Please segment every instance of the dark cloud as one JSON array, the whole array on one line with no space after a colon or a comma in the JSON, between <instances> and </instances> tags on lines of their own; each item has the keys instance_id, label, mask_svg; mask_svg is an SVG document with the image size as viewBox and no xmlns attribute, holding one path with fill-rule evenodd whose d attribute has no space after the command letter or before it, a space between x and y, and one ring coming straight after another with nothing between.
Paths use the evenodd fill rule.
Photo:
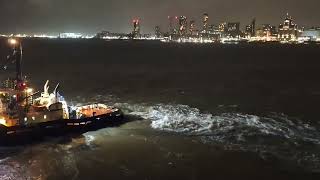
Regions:
<instances>
[{"instance_id":1,"label":"dark cloud","mask_svg":"<svg viewBox=\"0 0 320 180\"><path fill-rule=\"evenodd\" d=\"M208 12L210 16L210 22L214 24L224 21L239 21L243 24L249 23L252 18L256 16L258 24L271 23L277 25L286 12L288 12L295 17L297 23L306 26L318 25L320 18L320 13L317 9L320 5L320 0L216 0L0 0L0 32L51 32L56 33L66 31L71 31L91 33L105 29L105 30L127 32L131 30L130 23L132 18L139 17L142 21L142 28L143 32L153 32L154 25L161 25L162 29L166 28L168 15L184 15L199 22L203 12Z\"/></svg>"}]
</instances>

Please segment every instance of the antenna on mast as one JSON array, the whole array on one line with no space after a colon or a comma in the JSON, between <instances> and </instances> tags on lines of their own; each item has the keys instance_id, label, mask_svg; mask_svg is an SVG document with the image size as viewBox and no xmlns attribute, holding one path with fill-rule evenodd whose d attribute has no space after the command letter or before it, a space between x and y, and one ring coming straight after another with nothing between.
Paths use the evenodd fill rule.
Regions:
<instances>
[{"instance_id":1,"label":"antenna on mast","mask_svg":"<svg viewBox=\"0 0 320 180\"><path fill-rule=\"evenodd\" d=\"M22 74L22 62L23 50L21 41L18 40L14 38L10 38L9 40L8 38L8 42L11 47L12 48L11 53L8 57L7 55L7 63L11 62L14 63L15 63L16 69L15 67L16 75L15 79L16 83L16 87L14 88L21 90L25 89L26 84L25 83Z\"/></svg>"},{"instance_id":2,"label":"antenna on mast","mask_svg":"<svg viewBox=\"0 0 320 180\"><path fill-rule=\"evenodd\" d=\"M6 57L6 61L5 63L1 65L1 69L2 69L6 70L9 63L15 63L16 67L16 79L17 83L21 83L23 82L22 71L21 62L22 64L22 57L23 53L22 46L21 42L16 39L12 38L11 38L7 40L9 41L8 42L11 47L11 51L9 55Z\"/></svg>"},{"instance_id":3,"label":"antenna on mast","mask_svg":"<svg viewBox=\"0 0 320 180\"><path fill-rule=\"evenodd\" d=\"M22 76L22 70L21 65L22 61L23 51L21 42L16 39L9 39L8 41L9 43L12 47L12 55L11 55L7 58L9 59L16 63L16 79L18 83L21 83L23 81Z\"/></svg>"}]
</instances>

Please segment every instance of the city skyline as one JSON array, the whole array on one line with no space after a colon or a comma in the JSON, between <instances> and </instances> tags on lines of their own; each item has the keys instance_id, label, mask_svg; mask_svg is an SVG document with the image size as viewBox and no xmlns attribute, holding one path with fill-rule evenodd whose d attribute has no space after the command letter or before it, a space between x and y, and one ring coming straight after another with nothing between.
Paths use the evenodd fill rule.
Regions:
<instances>
[{"instance_id":1,"label":"city skyline","mask_svg":"<svg viewBox=\"0 0 320 180\"><path fill-rule=\"evenodd\" d=\"M125 0L116 1L112 0L107 1L97 0L93 0L89 2L82 0L70 0L66 1L58 0L28 0L21 2L18 0L5 0L0 2L0 19L2 22L0 29L0 33L39 33L43 32L50 33L68 32L95 33L104 30L115 32L131 33L132 29L130 22L137 17L141 20L141 33L154 33L154 27L159 26L164 32L168 26L168 16L178 16L185 15L190 20L194 20L197 27L201 26L201 20L204 12L209 13L209 24L218 24L221 22L241 22L241 29L250 22L255 17L257 21L257 26L268 23L278 26L287 12L295 18L295 22L301 26L309 27L318 25L320 14L317 8L320 4L320 2L313 0L308 0L303 2L292 0L280 0L282 1L271 0L267 2L248 0L235 1L231 0L217 0L213 1L205 0L200 1L184 0L164 0L160 2L154 1L140 0L133 2Z\"/></svg>"}]
</instances>

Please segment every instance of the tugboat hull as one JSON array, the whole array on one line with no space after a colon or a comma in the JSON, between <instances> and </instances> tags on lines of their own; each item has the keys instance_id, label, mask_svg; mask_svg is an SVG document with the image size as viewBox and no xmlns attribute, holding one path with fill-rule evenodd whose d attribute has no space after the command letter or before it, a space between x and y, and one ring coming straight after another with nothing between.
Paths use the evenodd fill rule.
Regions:
<instances>
[{"instance_id":1,"label":"tugboat hull","mask_svg":"<svg viewBox=\"0 0 320 180\"><path fill-rule=\"evenodd\" d=\"M64 135L68 133L83 133L88 131L101 129L106 127L110 127L114 126L119 125L124 122L124 117L121 111L119 110L114 112L106 114L90 117L78 119L62 119L31 125L7 127L2 125L0 127L0 145L11 144L25 143L30 142L35 140L39 140L44 137L53 136L55 137Z\"/></svg>"}]
</instances>

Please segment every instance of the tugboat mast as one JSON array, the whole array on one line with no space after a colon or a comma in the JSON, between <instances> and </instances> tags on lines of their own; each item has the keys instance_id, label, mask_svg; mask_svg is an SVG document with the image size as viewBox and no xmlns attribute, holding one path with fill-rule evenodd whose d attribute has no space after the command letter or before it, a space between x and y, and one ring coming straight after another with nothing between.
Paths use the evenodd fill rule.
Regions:
<instances>
[{"instance_id":1,"label":"tugboat mast","mask_svg":"<svg viewBox=\"0 0 320 180\"><path fill-rule=\"evenodd\" d=\"M9 39L9 42L12 47L12 55L11 57L14 62L15 60L16 66L16 77L17 85L19 86L23 83L22 72L21 64L22 62L23 51L21 42L15 39Z\"/></svg>"}]
</instances>

